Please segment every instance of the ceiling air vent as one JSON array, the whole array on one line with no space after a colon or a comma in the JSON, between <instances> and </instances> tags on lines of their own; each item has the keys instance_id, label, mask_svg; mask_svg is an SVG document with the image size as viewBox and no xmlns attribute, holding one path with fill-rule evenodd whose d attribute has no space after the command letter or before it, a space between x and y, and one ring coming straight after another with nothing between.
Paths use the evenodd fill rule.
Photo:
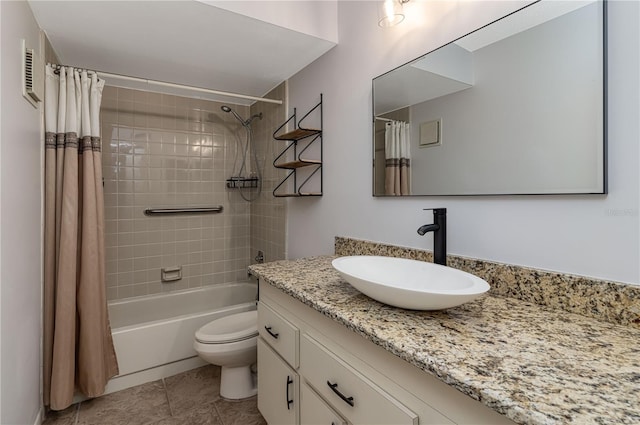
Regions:
<instances>
[{"instance_id":1,"label":"ceiling air vent","mask_svg":"<svg viewBox=\"0 0 640 425\"><path fill-rule=\"evenodd\" d=\"M23 83L22 87L23 95L34 107L37 107L38 102L41 102L43 98L43 66L37 55L34 53L34 49L27 48L25 40L22 40L22 79Z\"/></svg>"}]
</instances>

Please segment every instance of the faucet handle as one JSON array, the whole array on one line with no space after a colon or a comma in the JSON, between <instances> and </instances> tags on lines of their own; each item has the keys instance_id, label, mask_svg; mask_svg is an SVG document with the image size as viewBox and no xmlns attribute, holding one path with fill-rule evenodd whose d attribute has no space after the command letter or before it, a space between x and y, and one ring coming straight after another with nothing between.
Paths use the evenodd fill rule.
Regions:
<instances>
[{"instance_id":1,"label":"faucet handle","mask_svg":"<svg viewBox=\"0 0 640 425\"><path fill-rule=\"evenodd\" d=\"M430 210L434 211L434 215L446 215L446 208L425 208L422 210L426 211Z\"/></svg>"}]
</instances>

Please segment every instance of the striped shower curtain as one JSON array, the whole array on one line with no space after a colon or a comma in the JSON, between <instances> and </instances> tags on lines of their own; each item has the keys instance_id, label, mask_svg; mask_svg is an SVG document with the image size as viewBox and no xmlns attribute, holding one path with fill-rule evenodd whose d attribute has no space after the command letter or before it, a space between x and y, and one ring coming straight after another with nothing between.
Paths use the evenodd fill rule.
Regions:
<instances>
[{"instance_id":1,"label":"striped shower curtain","mask_svg":"<svg viewBox=\"0 0 640 425\"><path fill-rule=\"evenodd\" d=\"M410 124L402 121L390 121L385 124L385 156L386 160L385 173L385 195L411 195L410 150Z\"/></svg>"},{"instance_id":2,"label":"striped shower curtain","mask_svg":"<svg viewBox=\"0 0 640 425\"><path fill-rule=\"evenodd\" d=\"M103 394L107 381L119 372L110 329L106 301L104 235L104 206L102 180L99 112L104 81L98 79L95 73L80 72L71 68L60 68L58 75L55 67L49 64L46 68L45 91L45 265L44 288L44 404L54 410L64 409L71 404L76 389L91 398Z\"/></svg>"}]
</instances>

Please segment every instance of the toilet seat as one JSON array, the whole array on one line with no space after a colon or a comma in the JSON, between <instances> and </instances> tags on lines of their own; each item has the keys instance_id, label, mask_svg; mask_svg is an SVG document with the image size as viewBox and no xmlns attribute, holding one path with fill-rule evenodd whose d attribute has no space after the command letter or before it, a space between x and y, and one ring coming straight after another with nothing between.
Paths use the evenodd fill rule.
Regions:
<instances>
[{"instance_id":1,"label":"toilet seat","mask_svg":"<svg viewBox=\"0 0 640 425\"><path fill-rule=\"evenodd\" d=\"M253 310L227 316L214 320L203 326L195 333L195 341L205 344L223 344L241 341L256 337L258 335L257 326L257 310Z\"/></svg>"}]
</instances>

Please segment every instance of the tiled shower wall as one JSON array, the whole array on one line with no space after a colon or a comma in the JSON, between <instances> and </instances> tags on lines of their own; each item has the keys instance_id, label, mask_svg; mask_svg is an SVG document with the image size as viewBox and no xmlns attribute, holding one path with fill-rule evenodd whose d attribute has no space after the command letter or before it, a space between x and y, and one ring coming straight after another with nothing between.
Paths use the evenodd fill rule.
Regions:
<instances>
[{"instance_id":1,"label":"tiled shower wall","mask_svg":"<svg viewBox=\"0 0 640 425\"><path fill-rule=\"evenodd\" d=\"M251 204L251 230L250 234L251 256L251 263L255 262L254 258L259 250L264 252L265 261L280 260L286 258L285 244L286 228L286 198L275 198L272 194L273 190L286 176L286 170L273 168L273 160L286 146L284 141L274 140L272 136L275 129L279 127L286 119L287 103L280 105L260 102L256 102L251 107L251 115L262 112L263 119L252 124L255 141L256 151L262 172L262 191L259 197ZM287 100L286 83L282 83L264 97Z\"/></svg>"},{"instance_id":2,"label":"tiled shower wall","mask_svg":"<svg viewBox=\"0 0 640 425\"><path fill-rule=\"evenodd\" d=\"M250 254L251 204L241 199L237 191L226 188L225 180L232 175L235 153L246 134L232 115L219 110L222 103L106 86L104 90L101 114L102 127L106 230L107 292L109 300L237 281L247 280L246 268L255 254ZM147 217L142 212L147 207L186 207L223 205L224 213L211 215ZM161 268L182 266L183 279L170 283L161 283ZM250 110L247 106L231 105L241 116L247 116ZM268 225L267 214L255 216L258 221Z\"/></svg>"}]
</instances>

